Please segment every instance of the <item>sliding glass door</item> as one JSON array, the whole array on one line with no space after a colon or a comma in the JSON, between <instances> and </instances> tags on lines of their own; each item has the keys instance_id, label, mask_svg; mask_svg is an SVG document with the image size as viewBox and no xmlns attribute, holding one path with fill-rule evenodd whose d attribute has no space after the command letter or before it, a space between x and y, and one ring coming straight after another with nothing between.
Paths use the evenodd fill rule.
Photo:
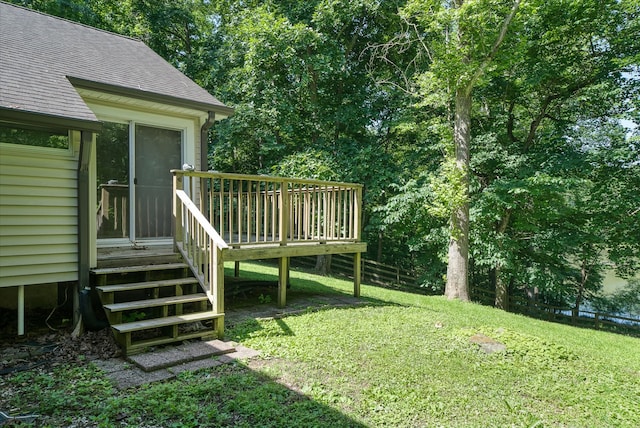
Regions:
<instances>
[{"instance_id":1,"label":"sliding glass door","mask_svg":"<svg viewBox=\"0 0 640 428\"><path fill-rule=\"evenodd\" d=\"M172 182L172 176L169 170L181 168L181 149L182 135L181 131L163 129L140 125L135 126L135 176L134 180L135 204L135 230L136 238L142 239L155 238L171 238Z\"/></svg>"},{"instance_id":2,"label":"sliding glass door","mask_svg":"<svg viewBox=\"0 0 640 428\"><path fill-rule=\"evenodd\" d=\"M149 126L140 124L104 123L103 129L97 139L97 203L97 239L126 240L133 242L152 239L166 239L171 237L171 214L172 180L171 169L179 169L182 163L182 131Z\"/></svg>"}]
</instances>

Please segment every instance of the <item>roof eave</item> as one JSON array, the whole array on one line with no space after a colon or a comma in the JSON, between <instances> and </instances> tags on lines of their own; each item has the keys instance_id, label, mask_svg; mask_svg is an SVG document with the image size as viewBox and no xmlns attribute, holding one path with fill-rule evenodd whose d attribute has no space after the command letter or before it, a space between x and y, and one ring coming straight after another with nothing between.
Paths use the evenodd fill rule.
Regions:
<instances>
[{"instance_id":1,"label":"roof eave","mask_svg":"<svg viewBox=\"0 0 640 428\"><path fill-rule=\"evenodd\" d=\"M208 112L211 111L226 117L233 115L234 109L223 104L206 103L154 93L142 90L92 81L71 76L66 76L74 87L92 90L123 96L154 102Z\"/></svg>"},{"instance_id":2,"label":"roof eave","mask_svg":"<svg viewBox=\"0 0 640 428\"><path fill-rule=\"evenodd\" d=\"M15 109L0 106L0 123L4 123L43 128L54 130L74 130L95 132L99 132L102 128L102 122L96 121L52 115L41 113Z\"/></svg>"}]
</instances>

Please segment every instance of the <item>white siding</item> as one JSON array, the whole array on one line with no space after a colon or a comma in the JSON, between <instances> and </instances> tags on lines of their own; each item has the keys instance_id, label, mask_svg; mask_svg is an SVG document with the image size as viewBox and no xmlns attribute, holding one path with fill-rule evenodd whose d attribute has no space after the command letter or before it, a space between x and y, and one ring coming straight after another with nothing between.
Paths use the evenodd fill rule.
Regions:
<instances>
[{"instance_id":1,"label":"white siding","mask_svg":"<svg viewBox=\"0 0 640 428\"><path fill-rule=\"evenodd\" d=\"M15 145L0 143L0 287L37 284L77 280L77 158L72 151ZM74 140L77 146L77 137L74 132Z\"/></svg>"}]
</instances>

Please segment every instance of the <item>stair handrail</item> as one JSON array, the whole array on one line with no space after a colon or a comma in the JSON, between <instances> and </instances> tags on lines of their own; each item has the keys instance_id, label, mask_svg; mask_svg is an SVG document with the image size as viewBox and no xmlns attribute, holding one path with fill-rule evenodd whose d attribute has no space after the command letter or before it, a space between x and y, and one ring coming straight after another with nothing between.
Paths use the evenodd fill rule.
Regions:
<instances>
[{"instance_id":1,"label":"stair handrail","mask_svg":"<svg viewBox=\"0 0 640 428\"><path fill-rule=\"evenodd\" d=\"M174 244L176 248L182 255L202 287L211 303L215 313L220 314L224 313L224 265L223 252L229 248L223 239L202 213L186 192L175 186L174 191Z\"/></svg>"}]
</instances>

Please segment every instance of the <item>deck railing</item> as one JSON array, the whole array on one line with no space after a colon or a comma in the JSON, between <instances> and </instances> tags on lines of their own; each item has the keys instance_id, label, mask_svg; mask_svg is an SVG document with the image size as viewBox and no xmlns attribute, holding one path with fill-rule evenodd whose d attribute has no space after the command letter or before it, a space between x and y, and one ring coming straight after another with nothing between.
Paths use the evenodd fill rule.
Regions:
<instances>
[{"instance_id":1,"label":"deck railing","mask_svg":"<svg viewBox=\"0 0 640 428\"><path fill-rule=\"evenodd\" d=\"M201 211L228 245L236 247L246 245L300 242L359 241L362 192L362 186L355 184L251 175L175 171L180 177L186 191L191 195L199 194Z\"/></svg>"},{"instance_id":2,"label":"deck railing","mask_svg":"<svg viewBox=\"0 0 640 428\"><path fill-rule=\"evenodd\" d=\"M136 238L159 238L171 236L171 196L166 186L152 186L136 185L135 206L135 232ZM129 202L130 196L130 190L128 185L118 184L103 184L98 187L100 192L97 216L97 230L98 238L127 238L130 234Z\"/></svg>"}]
</instances>

